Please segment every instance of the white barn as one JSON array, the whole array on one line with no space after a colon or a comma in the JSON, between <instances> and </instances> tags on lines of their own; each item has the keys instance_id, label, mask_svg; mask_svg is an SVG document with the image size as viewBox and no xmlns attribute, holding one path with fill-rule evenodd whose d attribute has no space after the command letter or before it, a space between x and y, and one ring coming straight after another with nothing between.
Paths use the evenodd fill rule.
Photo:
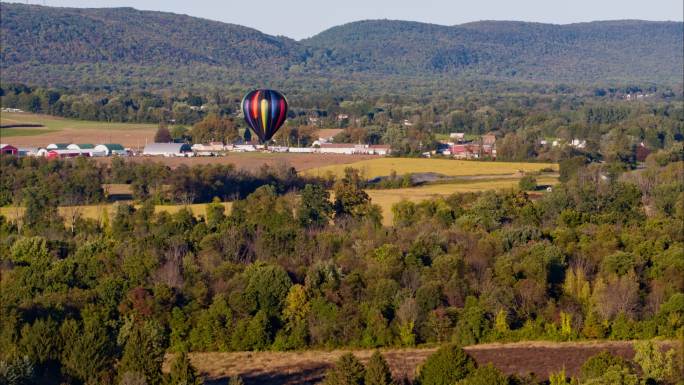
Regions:
<instances>
[{"instance_id":1,"label":"white barn","mask_svg":"<svg viewBox=\"0 0 684 385\"><path fill-rule=\"evenodd\" d=\"M193 155L190 145L183 143L150 143L145 146L143 151L143 155L152 156L165 156L170 157L177 156L184 157Z\"/></svg>"},{"instance_id":2,"label":"white barn","mask_svg":"<svg viewBox=\"0 0 684 385\"><path fill-rule=\"evenodd\" d=\"M116 155L121 156L125 156L129 154L124 147L120 144L110 143L108 144L99 144L95 146L94 150L98 152L104 152L106 156L112 156Z\"/></svg>"}]
</instances>

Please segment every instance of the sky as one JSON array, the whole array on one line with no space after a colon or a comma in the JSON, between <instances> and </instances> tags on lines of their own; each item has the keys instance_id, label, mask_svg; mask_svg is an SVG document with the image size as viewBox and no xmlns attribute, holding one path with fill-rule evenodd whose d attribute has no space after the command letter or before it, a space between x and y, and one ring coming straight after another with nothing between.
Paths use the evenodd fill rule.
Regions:
<instances>
[{"instance_id":1,"label":"sky","mask_svg":"<svg viewBox=\"0 0 684 385\"><path fill-rule=\"evenodd\" d=\"M252 27L270 35L283 35L297 40L309 37L331 27L349 22L368 19L388 19L417 21L446 25L452 25L481 20L515 20L562 24L600 20L633 19L682 21L684 17L684 2L680 0L471 0L340 0L333 1L315 0L152 0L14 0L14 2L67 7L114 7L127 6L139 9L172 12Z\"/></svg>"}]
</instances>

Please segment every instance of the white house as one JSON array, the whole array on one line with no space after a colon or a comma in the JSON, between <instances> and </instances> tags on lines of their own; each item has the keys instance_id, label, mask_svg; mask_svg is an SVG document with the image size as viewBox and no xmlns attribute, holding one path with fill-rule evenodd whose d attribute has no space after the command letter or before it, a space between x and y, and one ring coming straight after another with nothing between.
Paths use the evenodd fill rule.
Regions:
<instances>
[{"instance_id":1,"label":"white house","mask_svg":"<svg viewBox=\"0 0 684 385\"><path fill-rule=\"evenodd\" d=\"M143 151L143 155L154 156L164 156L171 157L178 156L182 157L193 156L191 146L185 143L150 143L145 146Z\"/></svg>"},{"instance_id":2,"label":"white house","mask_svg":"<svg viewBox=\"0 0 684 385\"><path fill-rule=\"evenodd\" d=\"M112 156L116 155L120 156L124 156L129 155L125 149L121 144L110 143L108 144L99 144L94 147L95 152L103 153L107 156Z\"/></svg>"}]
</instances>

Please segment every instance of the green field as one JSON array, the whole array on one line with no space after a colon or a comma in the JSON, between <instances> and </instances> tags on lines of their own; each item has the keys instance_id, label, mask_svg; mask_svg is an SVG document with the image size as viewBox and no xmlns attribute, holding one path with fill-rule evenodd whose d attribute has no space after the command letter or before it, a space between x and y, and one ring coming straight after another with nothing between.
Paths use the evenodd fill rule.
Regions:
<instances>
[{"instance_id":1,"label":"green field","mask_svg":"<svg viewBox=\"0 0 684 385\"><path fill-rule=\"evenodd\" d=\"M515 174L521 171L526 172L538 171L547 168L558 170L558 165L551 163L500 162L418 158L395 158L387 157L360 161L348 164L324 166L307 170L304 174L315 176L324 176L330 173L337 176L342 176L346 167L352 167L361 171L363 177L368 179L388 175L393 171L400 175L411 173L426 173L431 172L451 176L503 175Z\"/></svg>"},{"instance_id":2,"label":"green field","mask_svg":"<svg viewBox=\"0 0 684 385\"><path fill-rule=\"evenodd\" d=\"M47 129L43 128L25 127L18 127L16 128L0 128L0 137L30 136L42 135L49 133L57 131L55 130Z\"/></svg>"},{"instance_id":3,"label":"green field","mask_svg":"<svg viewBox=\"0 0 684 385\"><path fill-rule=\"evenodd\" d=\"M44 127L39 128L27 127L12 128L18 130L31 130L40 129L56 131L56 130L73 129L77 130L82 129L94 129L103 128L117 130L135 130L143 128L152 129L156 129L156 124L108 122L79 120L64 118L55 116L29 113L4 112L0 114L0 125L23 124L39 124Z\"/></svg>"}]
</instances>

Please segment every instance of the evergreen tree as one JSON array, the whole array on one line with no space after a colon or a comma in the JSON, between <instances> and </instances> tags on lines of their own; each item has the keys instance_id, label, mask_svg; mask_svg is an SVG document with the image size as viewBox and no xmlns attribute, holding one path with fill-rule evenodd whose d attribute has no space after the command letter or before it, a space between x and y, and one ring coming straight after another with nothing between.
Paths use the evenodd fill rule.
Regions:
<instances>
[{"instance_id":1,"label":"evergreen tree","mask_svg":"<svg viewBox=\"0 0 684 385\"><path fill-rule=\"evenodd\" d=\"M366 368L364 385L389 385L393 383L392 375L388 364L380 352L376 350L371 357Z\"/></svg>"}]
</instances>

